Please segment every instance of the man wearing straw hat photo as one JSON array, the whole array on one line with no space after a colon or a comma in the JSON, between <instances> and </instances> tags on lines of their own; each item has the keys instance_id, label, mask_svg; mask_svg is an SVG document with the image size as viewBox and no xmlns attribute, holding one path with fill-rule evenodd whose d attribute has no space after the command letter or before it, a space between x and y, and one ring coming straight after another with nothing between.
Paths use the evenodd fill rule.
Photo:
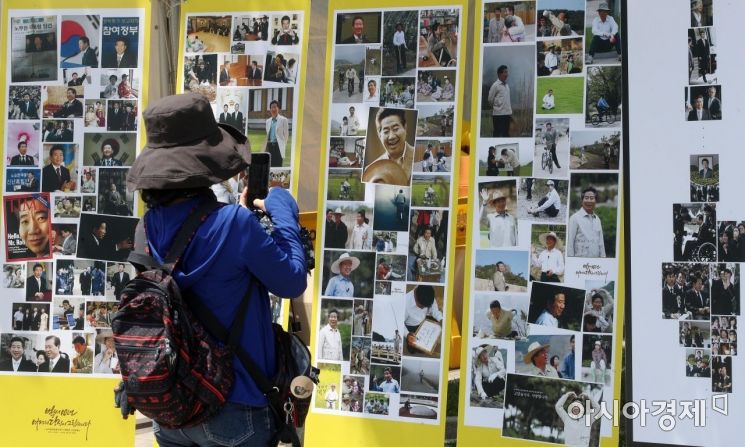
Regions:
<instances>
[{"instance_id":1,"label":"man wearing straw hat photo","mask_svg":"<svg viewBox=\"0 0 745 447\"><path fill-rule=\"evenodd\" d=\"M506 212L507 197L501 190L497 190L490 194L486 189L482 189L480 193L482 201L480 216L480 220L488 226L489 230L488 236L490 247L509 247L517 245L517 225L515 217ZM491 212L487 212L487 205L492 206L495 211Z\"/></svg>"},{"instance_id":2,"label":"man wearing straw hat photo","mask_svg":"<svg viewBox=\"0 0 745 447\"><path fill-rule=\"evenodd\" d=\"M606 256L602 226L600 219L594 211L596 206L598 194L597 190L592 187L587 187L581 192L582 207L570 217L567 232L567 256L589 258L604 258Z\"/></svg>"},{"instance_id":3,"label":"man wearing straw hat photo","mask_svg":"<svg viewBox=\"0 0 745 447\"><path fill-rule=\"evenodd\" d=\"M324 296L337 297L354 297L354 285L349 276L360 264L359 258L349 255L349 253L342 253L336 261L331 266L331 272L335 274L329 281L324 292Z\"/></svg>"},{"instance_id":4,"label":"man wearing straw hat photo","mask_svg":"<svg viewBox=\"0 0 745 447\"><path fill-rule=\"evenodd\" d=\"M540 281L545 282L561 282L560 277L564 272L564 261L562 252L560 250L562 245L556 233L553 231L539 235L539 241L546 248L537 255L534 247L532 251L531 262L533 267L541 268Z\"/></svg>"},{"instance_id":5,"label":"man wearing straw hat photo","mask_svg":"<svg viewBox=\"0 0 745 447\"><path fill-rule=\"evenodd\" d=\"M488 398L497 396L504 388L506 383L506 370L501 352L494 347L486 345L476 347L475 354L475 358L473 363L474 385L479 396L483 401ZM490 355L493 348L495 350L494 355Z\"/></svg>"},{"instance_id":6,"label":"man wearing straw hat photo","mask_svg":"<svg viewBox=\"0 0 745 447\"><path fill-rule=\"evenodd\" d=\"M247 137L231 126L217 123L209 101L201 94L188 93L166 97L152 103L143 114L147 133L147 144L135 161L127 177L127 186L130 191L139 190L149 209L143 219L147 246L150 256L158 263L163 264L183 223L194 215L194 210L213 210L207 213L171 274L181 290L190 290L193 302L209 309L222 327L231 327L241 303L251 281L262 285L252 288L245 315L250 315L250 324L241 325L236 344L251 358L266 377L274 377L277 367L269 294L285 297L301 296L307 286L305 255L300 237L298 205L288 191L282 188L271 188L265 200L256 199L251 205L271 216L274 232L269 236L254 212L248 209L248 191L244 188L239 205L216 206L216 199L210 186L228 179L245 170L251 159L251 149ZM210 443L205 430L218 425L223 428L220 433L224 443L233 445L244 443L256 446L269 446L278 426L268 406L269 402L238 358L234 357L232 364L235 380L224 406L202 423L186 427L168 428L154 424L155 437L160 445L205 445Z\"/></svg>"},{"instance_id":7,"label":"man wearing straw hat photo","mask_svg":"<svg viewBox=\"0 0 745 447\"><path fill-rule=\"evenodd\" d=\"M609 15L610 11L607 2L601 2L597 9L598 17L595 17L592 23L592 39L590 44L589 53L586 59L587 64L592 64L596 52L606 52L615 49L618 55L618 61L622 59L621 53L622 49L618 25L612 16Z\"/></svg>"},{"instance_id":8,"label":"man wearing straw hat photo","mask_svg":"<svg viewBox=\"0 0 745 447\"><path fill-rule=\"evenodd\" d=\"M534 342L529 345L528 352L524 355L523 360L525 364L532 364L533 367L529 374L537 376L560 378L559 377L558 373L554 367L550 365L548 361L550 344L543 345L538 342Z\"/></svg>"}]
</instances>

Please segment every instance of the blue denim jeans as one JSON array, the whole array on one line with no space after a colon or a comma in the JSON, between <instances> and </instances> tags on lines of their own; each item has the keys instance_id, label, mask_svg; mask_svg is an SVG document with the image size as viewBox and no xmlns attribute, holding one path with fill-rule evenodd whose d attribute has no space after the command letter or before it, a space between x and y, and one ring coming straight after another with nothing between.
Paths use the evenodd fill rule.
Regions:
<instances>
[{"instance_id":1,"label":"blue denim jeans","mask_svg":"<svg viewBox=\"0 0 745 447\"><path fill-rule=\"evenodd\" d=\"M163 447L267 447L275 433L275 424L271 410L267 407L251 407L233 403L227 403L222 410L204 423L196 426L180 429L166 429L153 422L154 435L159 445Z\"/></svg>"}]
</instances>

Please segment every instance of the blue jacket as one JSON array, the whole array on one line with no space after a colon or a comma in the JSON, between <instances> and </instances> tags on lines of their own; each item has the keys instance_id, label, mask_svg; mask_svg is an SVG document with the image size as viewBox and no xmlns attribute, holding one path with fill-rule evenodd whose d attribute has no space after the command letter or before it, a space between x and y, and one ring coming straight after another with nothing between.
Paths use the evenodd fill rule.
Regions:
<instances>
[{"instance_id":1,"label":"blue jacket","mask_svg":"<svg viewBox=\"0 0 745 447\"><path fill-rule=\"evenodd\" d=\"M200 227L181 260L173 276L181 289L190 288L217 317L224 326L229 328L237 308L247 289L250 272L265 285L266 289L254 288L241 338L241 345L270 379L275 373L276 361L269 300L266 290L280 297L297 297L305 291L307 278L304 253L299 237L298 210L296 202L286 190L273 188L264 203L274 223L273 238L267 235L254 214L247 209L236 205L223 206L211 214ZM161 263L181 224L202 198L193 199L169 206L154 207L146 214L145 225L150 254ZM266 406L267 402L238 358L234 357L236 381L228 401L253 406Z\"/></svg>"}]
</instances>

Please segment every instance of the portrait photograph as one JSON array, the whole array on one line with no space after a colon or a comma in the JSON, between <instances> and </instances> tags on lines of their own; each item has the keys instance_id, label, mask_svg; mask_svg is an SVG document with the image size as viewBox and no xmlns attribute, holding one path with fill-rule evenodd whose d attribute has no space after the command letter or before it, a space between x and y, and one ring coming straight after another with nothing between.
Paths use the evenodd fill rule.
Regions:
<instances>
[{"instance_id":1,"label":"portrait photograph","mask_svg":"<svg viewBox=\"0 0 745 447\"><path fill-rule=\"evenodd\" d=\"M231 26L231 17L218 15L212 16L200 16L188 15L186 21L185 53L226 53L230 52L230 45L232 33Z\"/></svg>"},{"instance_id":2,"label":"portrait photograph","mask_svg":"<svg viewBox=\"0 0 745 447\"><path fill-rule=\"evenodd\" d=\"M541 115L554 115L579 114L583 113L584 107L583 100L585 79L581 76L566 76L564 77L539 77L537 81L536 106L536 114Z\"/></svg>"},{"instance_id":3,"label":"portrait photograph","mask_svg":"<svg viewBox=\"0 0 745 447\"><path fill-rule=\"evenodd\" d=\"M130 166L134 160L136 155L136 138L130 133L84 133L83 160L83 166L96 166L113 167ZM95 191L94 189L89 191L80 191L90 193Z\"/></svg>"},{"instance_id":4,"label":"portrait photograph","mask_svg":"<svg viewBox=\"0 0 745 447\"><path fill-rule=\"evenodd\" d=\"M25 286L26 271L25 273L25 263L4 263L3 268L2 287L8 289L23 289Z\"/></svg>"},{"instance_id":5,"label":"portrait photograph","mask_svg":"<svg viewBox=\"0 0 745 447\"><path fill-rule=\"evenodd\" d=\"M77 257L82 258L113 261L125 261L133 247L135 228L139 219L131 217L107 216L95 214L82 213L80 218L77 253Z\"/></svg>"},{"instance_id":6,"label":"portrait photograph","mask_svg":"<svg viewBox=\"0 0 745 447\"><path fill-rule=\"evenodd\" d=\"M11 303L12 313L8 321L12 321L14 330L31 331L49 331L49 327L50 303Z\"/></svg>"},{"instance_id":7,"label":"portrait photograph","mask_svg":"<svg viewBox=\"0 0 745 447\"><path fill-rule=\"evenodd\" d=\"M362 178L364 182L406 186L410 185L414 153L414 147L416 135L415 128L417 120L417 111L398 109L371 107L369 113L366 145L364 159L364 169Z\"/></svg>"},{"instance_id":8,"label":"portrait photograph","mask_svg":"<svg viewBox=\"0 0 745 447\"><path fill-rule=\"evenodd\" d=\"M713 354L713 350L709 349L702 349L688 348L683 351L684 353L686 371L685 376L689 377L708 378L712 377L712 372L711 363ZM720 372L715 370L715 373Z\"/></svg>"},{"instance_id":9,"label":"portrait photograph","mask_svg":"<svg viewBox=\"0 0 745 447\"><path fill-rule=\"evenodd\" d=\"M54 291L56 295L74 296L90 295L90 289L84 290L83 277L79 276L84 272L92 272L94 265L94 261L88 260L80 260L58 259L56 263L55 280Z\"/></svg>"},{"instance_id":10,"label":"portrait photograph","mask_svg":"<svg viewBox=\"0 0 745 447\"><path fill-rule=\"evenodd\" d=\"M325 360L346 361L350 361L350 348L352 336L353 318L353 300L325 299L321 299L320 313L321 319L318 336L317 345L319 352L319 359ZM341 338L339 346L339 340L335 338L336 333Z\"/></svg>"},{"instance_id":11,"label":"portrait photograph","mask_svg":"<svg viewBox=\"0 0 745 447\"><path fill-rule=\"evenodd\" d=\"M527 323L530 300L527 294L498 293L492 292L478 292L473 299L471 320L473 325L471 329L473 336L479 339L516 339L525 338L528 334L528 327Z\"/></svg>"},{"instance_id":12,"label":"portrait photograph","mask_svg":"<svg viewBox=\"0 0 745 447\"><path fill-rule=\"evenodd\" d=\"M426 140L417 140L415 148L414 159L413 172L452 172L452 140L447 140L428 139ZM420 122L422 121L420 114Z\"/></svg>"},{"instance_id":13,"label":"portrait photograph","mask_svg":"<svg viewBox=\"0 0 745 447\"><path fill-rule=\"evenodd\" d=\"M283 13L272 14L269 19L271 27L271 37L270 41L272 45L285 46L296 45L300 44L302 32L303 19L302 14L292 13L293 14Z\"/></svg>"},{"instance_id":14,"label":"portrait photograph","mask_svg":"<svg viewBox=\"0 0 745 447\"><path fill-rule=\"evenodd\" d=\"M293 158L293 145L294 123L293 125L295 88L273 88L258 90L252 89L248 91L248 98L247 105L239 108L247 107L246 119L248 128L246 134L252 147L252 152L269 152L271 156L271 167L276 168L280 167L291 168ZM276 145L267 141L274 121ZM234 122L239 122L237 117Z\"/></svg>"},{"instance_id":15,"label":"portrait photograph","mask_svg":"<svg viewBox=\"0 0 745 447\"><path fill-rule=\"evenodd\" d=\"M533 114L535 106L535 49L531 46L522 45L518 46L492 46L483 48L481 77L480 134L482 138L525 138L533 136Z\"/></svg>"},{"instance_id":16,"label":"portrait photograph","mask_svg":"<svg viewBox=\"0 0 745 447\"><path fill-rule=\"evenodd\" d=\"M672 212L674 237L674 261L689 261L712 262L717 259L716 221L716 203L685 203L683 204L673 204Z\"/></svg>"},{"instance_id":17,"label":"portrait photograph","mask_svg":"<svg viewBox=\"0 0 745 447\"><path fill-rule=\"evenodd\" d=\"M369 252L334 250L324 250L323 275L323 296L331 297L364 298L373 298L375 270L375 252Z\"/></svg>"},{"instance_id":18,"label":"portrait photograph","mask_svg":"<svg viewBox=\"0 0 745 447\"><path fill-rule=\"evenodd\" d=\"M484 21L482 42L486 44L497 43L534 42L536 35L536 1L532 1L492 2L484 3Z\"/></svg>"},{"instance_id":19,"label":"portrait photograph","mask_svg":"<svg viewBox=\"0 0 745 447\"><path fill-rule=\"evenodd\" d=\"M374 43L381 43L381 31L382 12L351 12L349 13L339 13L336 17L336 44L351 44Z\"/></svg>"},{"instance_id":20,"label":"portrait photograph","mask_svg":"<svg viewBox=\"0 0 745 447\"><path fill-rule=\"evenodd\" d=\"M419 11L383 11L383 44L382 75L387 76L415 76L418 44L418 23Z\"/></svg>"},{"instance_id":21,"label":"portrait photograph","mask_svg":"<svg viewBox=\"0 0 745 447\"><path fill-rule=\"evenodd\" d=\"M581 432L571 435L585 439L600 439L601 419L596 419L588 428L584 417L577 419L575 414L587 414L590 410L589 405L598 409L603 399L603 389L601 385L554 378L534 377L508 373L505 394L505 415L502 426L503 436L513 438L564 445L567 441L570 423L572 428ZM519 422L535 412L539 415L531 425L525 425ZM598 442L589 445L597 447ZM591 405L585 402L591 400Z\"/></svg>"},{"instance_id":22,"label":"portrait photograph","mask_svg":"<svg viewBox=\"0 0 745 447\"><path fill-rule=\"evenodd\" d=\"M65 142L70 143L74 141L74 120L70 119L60 120L45 120L42 120L43 131L42 132L42 140L45 142Z\"/></svg>"},{"instance_id":23,"label":"portrait photograph","mask_svg":"<svg viewBox=\"0 0 745 447\"><path fill-rule=\"evenodd\" d=\"M528 291L529 265L528 253L524 251L490 250L476 250L473 288L477 291L524 293Z\"/></svg>"},{"instance_id":24,"label":"portrait photograph","mask_svg":"<svg viewBox=\"0 0 745 447\"><path fill-rule=\"evenodd\" d=\"M610 333L614 333L614 320L615 306L614 292L615 281L608 282L592 280L585 283L586 290L583 313L583 332Z\"/></svg>"},{"instance_id":25,"label":"portrait photograph","mask_svg":"<svg viewBox=\"0 0 745 447\"><path fill-rule=\"evenodd\" d=\"M37 168L17 168L15 169L6 169L5 176L5 192L39 192L40 188L41 170Z\"/></svg>"},{"instance_id":26,"label":"portrait photograph","mask_svg":"<svg viewBox=\"0 0 745 447\"><path fill-rule=\"evenodd\" d=\"M365 136L368 126L368 122L369 116L367 112L367 107L357 104L332 104L330 111L330 132L332 136L352 137L357 136Z\"/></svg>"},{"instance_id":27,"label":"portrait photograph","mask_svg":"<svg viewBox=\"0 0 745 447\"><path fill-rule=\"evenodd\" d=\"M83 168L80 178L80 192L86 194L94 194L96 190L97 168ZM95 198L94 196L93 204L95 209Z\"/></svg>"},{"instance_id":28,"label":"portrait photograph","mask_svg":"<svg viewBox=\"0 0 745 447\"><path fill-rule=\"evenodd\" d=\"M332 95L331 99L332 103L359 103L363 102L365 87L364 82L366 58L366 47L362 46L336 46L334 49L334 78Z\"/></svg>"},{"instance_id":29,"label":"portrait photograph","mask_svg":"<svg viewBox=\"0 0 745 447\"><path fill-rule=\"evenodd\" d=\"M61 24L60 61L60 67L64 69L68 68L85 67L98 68L99 64L99 43L100 33L99 26L101 17L97 15L70 15L61 17Z\"/></svg>"},{"instance_id":30,"label":"portrait photograph","mask_svg":"<svg viewBox=\"0 0 745 447\"><path fill-rule=\"evenodd\" d=\"M596 170L605 169L614 170L619 169L622 147L621 132L618 130L588 130L584 131L572 131L570 135L570 169L575 170Z\"/></svg>"},{"instance_id":31,"label":"portrait photograph","mask_svg":"<svg viewBox=\"0 0 745 447\"><path fill-rule=\"evenodd\" d=\"M66 68L62 70L63 75L62 82L69 87L80 86L89 86L93 85L93 79L89 68Z\"/></svg>"},{"instance_id":32,"label":"portrait photograph","mask_svg":"<svg viewBox=\"0 0 745 447\"><path fill-rule=\"evenodd\" d=\"M527 177L519 179L518 198L518 219L525 220L531 220L535 222L565 222L568 214L568 198L569 182L565 180L551 179L540 179Z\"/></svg>"},{"instance_id":33,"label":"portrait photograph","mask_svg":"<svg viewBox=\"0 0 745 447\"><path fill-rule=\"evenodd\" d=\"M355 202L330 202L326 203L328 207L327 219L325 223L325 248L361 250L372 250L373 209L372 204Z\"/></svg>"},{"instance_id":34,"label":"portrait photograph","mask_svg":"<svg viewBox=\"0 0 745 447\"><path fill-rule=\"evenodd\" d=\"M19 362L16 373L35 373L39 372L39 366L45 363L47 359L45 351L45 340L46 334L31 332L25 332L21 333L13 332L0 334L0 371L14 371L13 360Z\"/></svg>"},{"instance_id":35,"label":"portrait photograph","mask_svg":"<svg viewBox=\"0 0 745 447\"><path fill-rule=\"evenodd\" d=\"M567 231L567 256L572 257L597 258L616 258L616 234L619 193L618 174L612 173L573 173L570 178L571 188L569 203L569 210L570 216ZM588 222L587 215L591 216Z\"/></svg>"},{"instance_id":36,"label":"portrait photograph","mask_svg":"<svg viewBox=\"0 0 745 447\"><path fill-rule=\"evenodd\" d=\"M140 25L138 17L106 17L102 19L102 35L101 68L137 68L139 65L139 47Z\"/></svg>"},{"instance_id":37,"label":"portrait photograph","mask_svg":"<svg viewBox=\"0 0 745 447\"><path fill-rule=\"evenodd\" d=\"M100 99L135 99L139 97L141 78L140 80L139 70L131 69L106 69L100 70L99 82L100 88Z\"/></svg>"},{"instance_id":38,"label":"portrait photograph","mask_svg":"<svg viewBox=\"0 0 745 447\"><path fill-rule=\"evenodd\" d=\"M109 100L107 103L106 130L111 131L132 132L138 130L138 105L137 101L121 100Z\"/></svg>"},{"instance_id":39,"label":"portrait photograph","mask_svg":"<svg viewBox=\"0 0 745 447\"><path fill-rule=\"evenodd\" d=\"M132 216L134 209L134 192L127 189L126 184L126 177L129 172L129 168L111 168L109 169L99 169L98 182L98 212L102 214L108 214L120 216Z\"/></svg>"},{"instance_id":40,"label":"portrait photograph","mask_svg":"<svg viewBox=\"0 0 745 447\"><path fill-rule=\"evenodd\" d=\"M23 167L34 166L38 166L40 156L39 151L41 146L40 133L39 134L40 124L37 122L8 122L7 126L6 143L6 166Z\"/></svg>"},{"instance_id":41,"label":"portrait photograph","mask_svg":"<svg viewBox=\"0 0 745 447\"><path fill-rule=\"evenodd\" d=\"M381 98L381 89L385 86L382 84L382 80L380 76L369 76L368 72L363 81L363 86L364 90L363 95L363 100L366 104L373 105L379 105Z\"/></svg>"},{"instance_id":42,"label":"portrait photograph","mask_svg":"<svg viewBox=\"0 0 745 447\"><path fill-rule=\"evenodd\" d=\"M217 87L215 107L215 119L220 124L227 124L245 133L249 104L249 92L247 89L234 87Z\"/></svg>"},{"instance_id":43,"label":"portrait photograph","mask_svg":"<svg viewBox=\"0 0 745 447\"><path fill-rule=\"evenodd\" d=\"M209 99L213 104L216 99L217 75L217 54L206 55L184 56L184 86L183 88L184 92L192 92L201 94Z\"/></svg>"},{"instance_id":44,"label":"portrait photograph","mask_svg":"<svg viewBox=\"0 0 745 447\"><path fill-rule=\"evenodd\" d=\"M380 95L380 106L413 109L416 104L416 77L384 77L381 78Z\"/></svg>"},{"instance_id":45,"label":"portrait photograph","mask_svg":"<svg viewBox=\"0 0 745 447\"><path fill-rule=\"evenodd\" d=\"M718 67L717 52L718 36L714 27L698 27L688 29L688 73L689 79L688 84L693 85L717 84L718 80L717 67Z\"/></svg>"},{"instance_id":46,"label":"portrait photograph","mask_svg":"<svg viewBox=\"0 0 745 447\"><path fill-rule=\"evenodd\" d=\"M50 259L52 255L50 242L51 234L51 221L50 198L48 194L30 194L9 196L3 197L6 254L4 259L16 261L31 259Z\"/></svg>"},{"instance_id":47,"label":"portrait photograph","mask_svg":"<svg viewBox=\"0 0 745 447\"><path fill-rule=\"evenodd\" d=\"M530 281L538 281L559 283L564 282L566 248L565 244L566 238L566 226L563 224L533 224L531 227L531 232Z\"/></svg>"},{"instance_id":48,"label":"portrait photograph","mask_svg":"<svg viewBox=\"0 0 745 447\"><path fill-rule=\"evenodd\" d=\"M690 88L690 101L686 101L687 121L714 120L722 120L722 114L721 106L722 98L722 87L719 85L710 85L706 86L694 86Z\"/></svg>"},{"instance_id":49,"label":"portrait photograph","mask_svg":"<svg viewBox=\"0 0 745 447\"><path fill-rule=\"evenodd\" d=\"M420 174L413 176L411 190L411 205L417 207L425 207L448 208L450 200L450 185L451 179L449 175L442 175Z\"/></svg>"},{"instance_id":50,"label":"portrait photograph","mask_svg":"<svg viewBox=\"0 0 745 447\"><path fill-rule=\"evenodd\" d=\"M553 328L575 331L580 331L585 290L563 286L558 284L539 282L533 282L530 294L530 308L528 322L532 324L531 329L539 330L536 326L542 326L544 332Z\"/></svg>"},{"instance_id":51,"label":"portrait photograph","mask_svg":"<svg viewBox=\"0 0 745 447\"><path fill-rule=\"evenodd\" d=\"M438 394L440 387L440 373L441 365L440 361L416 358L404 358L402 362L401 371L401 391L430 394Z\"/></svg>"},{"instance_id":52,"label":"portrait photograph","mask_svg":"<svg viewBox=\"0 0 745 447\"><path fill-rule=\"evenodd\" d=\"M569 172L569 118L536 118L535 123L536 128L535 139L535 148L533 151L533 177L566 177Z\"/></svg>"},{"instance_id":53,"label":"portrait photograph","mask_svg":"<svg viewBox=\"0 0 745 447\"><path fill-rule=\"evenodd\" d=\"M361 169L329 169L327 181L327 200L365 201L365 186L361 180Z\"/></svg>"},{"instance_id":54,"label":"portrait photograph","mask_svg":"<svg viewBox=\"0 0 745 447\"><path fill-rule=\"evenodd\" d=\"M57 48L57 15L39 16L15 17L10 19L11 35L11 82L56 81L58 77L57 62L58 57Z\"/></svg>"},{"instance_id":55,"label":"portrait photograph","mask_svg":"<svg viewBox=\"0 0 745 447\"><path fill-rule=\"evenodd\" d=\"M382 47L379 45L371 45L366 47L365 52L365 76L377 76L379 77L382 73L382 64L383 58ZM380 85L378 82L378 88Z\"/></svg>"},{"instance_id":56,"label":"portrait photograph","mask_svg":"<svg viewBox=\"0 0 745 447\"><path fill-rule=\"evenodd\" d=\"M263 82L264 72L266 68L266 53L262 51L252 50L250 54L241 54L230 56L226 56L218 70L222 78L220 81L220 86L247 86L251 87L256 86L262 86ZM297 64L293 67L297 70Z\"/></svg>"},{"instance_id":57,"label":"portrait photograph","mask_svg":"<svg viewBox=\"0 0 745 447\"><path fill-rule=\"evenodd\" d=\"M409 187L379 184L375 186L375 219L373 228L377 231L403 232L409 230L409 212L411 204L411 190Z\"/></svg>"},{"instance_id":58,"label":"portrait photograph","mask_svg":"<svg viewBox=\"0 0 745 447\"><path fill-rule=\"evenodd\" d=\"M95 213L96 211L97 206L96 201L96 197L94 196L83 196L83 210L84 212Z\"/></svg>"},{"instance_id":59,"label":"portrait photograph","mask_svg":"<svg viewBox=\"0 0 745 447\"><path fill-rule=\"evenodd\" d=\"M702 155L696 154L690 156L690 193L692 202L719 202L719 154L712 154Z\"/></svg>"},{"instance_id":60,"label":"portrait photograph","mask_svg":"<svg viewBox=\"0 0 745 447\"><path fill-rule=\"evenodd\" d=\"M691 27L695 28L698 27L702 27L713 26L713 0L691 0Z\"/></svg>"},{"instance_id":61,"label":"portrait photograph","mask_svg":"<svg viewBox=\"0 0 745 447\"><path fill-rule=\"evenodd\" d=\"M585 0L537 0L537 15L537 38L548 38L576 36L581 36L585 34Z\"/></svg>"},{"instance_id":62,"label":"portrait photograph","mask_svg":"<svg viewBox=\"0 0 745 447\"><path fill-rule=\"evenodd\" d=\"M531 335L524 339L515 341L515 350L514 373L532 376L541 376L574 380L580 378L575 373L575 356L579 357L580 353L575 352L576 340L574 335Z\"/></svg>"},{"instance_id":63,"label":"portrait photograph","mask_svg":"<svg viewBox=\"0 0 745 447\"><path fill-rule=\"evenodd\" d=\"M409 281L444 283L447 275L447 266L445 260L447 253L448 222L449 214L448 210L426 209L411 209L409 237Z\"/></svg>"},{"instance_id":64,"label":"portrait photograph","mask_svg":"<svg viewBox=\"0 0 745 447\"><path fill-rule=\"evenodd\" d=\"M394 366L372 365L371 368L368 390L374 392L385 393L386 405L380 407L380 411L388 411L387 404L388 404L389 394L400 394L400 388L401 370L400 366ZM366 393L366 401L369 396L374 393ZM373 412L378 411L376 407Z\"/></svg>"},{"instance_id":65,"label":"portrait photograph","mask_svg":"<svg viewBox=\"0 0 745 447\"><path fill-rule=\"evenodd\" d=\"M584 68L583 51L583 37L563 39L551 40L542 40L537 43L537 75L540 77L581 74Z\"/></svg>"},{"instance_id":66,"label":"portrait photograph","mask_svg":"<svg viewBox=\"0 0 745 447\"><path fill-rule=\"evenodd\" d=\"M508 349L502 345L485 343L470 350L472 371L471 378L471 384L468 403L470 407L502 409L504 404L504 395L507 373L507 366L509 358Z\"/></svg>"},{"instance_id":67,"label":"portrait photograph","mask_svg":"<svg viewBox=\"0 0 745 447\"><path fill-rule=\"evenodd\" d=\"M617 0L609 0L599 4L595 7L588 5L586 9L585 23L587 24L585 33L587 44L585 50L585 64L606 65L621 65L622 57L622 46L626 43L621 40L622 26L621 2ZM593 29L602 30L600 35L594 35ZM607 9L599 10L604 5Z\"/></svg>"},{"instance_id":68,"label":"portrait photograph","mask_svg":"<svg viewBox=\"0 0 745 447\"><path fill-rule=\"evenodd\" d=\"M419 68L438 67L456 67L458 59L458 39L460 28L460 9L436 9L434 10L424 10L420 11L419 28L419 38L418 43L419 47L418 64Z\"/></svg>"},{"instance_id":69,"label":"portrait photograph","mask_svg":"<svg viewBox=\"0 0 745 447\"><path fill-rule=\"evenodd\" d=\"M44 118L83 118L83 104L81 101L84 95L84 91L82 86L69 87L63 86L42 86L43 114Z\"/></svg>"},{"instance_id":70,"label":"portrait photograph","mask_svg":"<svg viewBox=\"0 0 745 447\"><path fill-rule=\"evenodd\" d=\"M585 120L586 126L590 123L593 127L602 128L613 127L620 128L622 124L623 85L622 66L605 66L601 67L587 67ZM578 113L582 111L581 106Z\"/></svg>"},{"instance_id":71,"label":"portrait photograph","mask_svg":"<svg viewBox=\"0 0 745 447\"><path fill-rule=\"evenodd\" d=\"M331 137L329 145L329 154L328 159L330 168L361 168L365 143L365 137ZM333 129L336 123L332 120L331 124L333 133ZM349 117L347 116L342 118L342 124L346 118L349 122ZM340 124L339 131L343 129Z\"/></svg>"},{"instance_id":72,"label":"portrait photograph","mask_svg":"<svg viewBox=\"0 0 745 447\"><path fill-rule=\"evenodd\" d=\"M401 296L390 295L386 296L379 295L373 301L373 312L375 316L372 326L371 360L376 363L391 365L400 365L407 332L404 323L404 303Z\"/></svg>"},{"instance_id":73,"label":"portrait photograph","mask_svg":"<svg viewBox=\"0 0 745 447\"><path fill-rule=\"evenodd\" d=\"M437 396L427 396L402 393L399 398L399 417L403 417L421 419L437 419L439 411L439 400Z\"/></svg>"},{"instance_id":74,"label":"portrait photograph","mask_svg":"<svg viewBox=\"0 0 745 447\"><path fill-rule=\"evenodd\" d=\"M90 99L86 99L84 106L85 113L84 116L84 126L87 128L106 128L106 100Z\"/></svg>"},{"instance_id":75,"label":"portrait photograph","mask_svg":"<svg viewBox=\"0 0 745 447\"><path fill-rule=\"evenodd\" d=\"M83 330L84 326L85 308L85 298L66 297L57 297L53 299L51 306L52 330ZM83 281L85 277L81 277L80 280Z\"/></svg>"},{"instance_id":76,"label":"portrait photograph","mask_svg":"<svg viewBox=\"0 0 745 447\"><path fill-rule=\"evenodd\" d=\"M479 202L479 218L477 223L479 235L479 246L483 248L512 247L517 245L518 234L516 217L517 199L516 180L505 180L492 182L482 182L478 184Z\"/></svg>"},{"instance_id":77,"label":"portrait photograph","mask_svg":"<svg viewBox=\"0 0 745 447\"><path fill-rule=\"evenodd\" d=\"M454 131L454 117L455 109L453 105L427 104L417 106L418 114L416 133L417 138L438 137L453 137Z\"/></svg>"},{"instance_id":78,"label":"portrait photograph","mask_svg":"<svg viewBox=\"0 0 745 447\"><path fill-rule=\"evenodd\" d=\"M613 337L609 335L599 335L585 334L583 338L581 362L582 360L581 380L585 382L597 383L608 386L610 385L613 373L612 365Z\"/></svg>"},{"instance_id":79,"label":"portrait photograph","mask_svg":"<svg viewBox=\"0 0 745 447\"><path fill-rule=\"evenodd\" d=\"M274 86L274 84L289 84L294 85L297 81L298 70L300 65L300 54L295 52L275 51L271 50L267 52L265 61L264 78L264 85L269 86Z\"/></svg>"},{"instance_id":80,"label":"portrait photograph","mask_svg":"<svg viewBox=\"0 0 745 447\"><path fill-rule=\"evenodd\" d=\"M51 302L53 289L53 262L31 261L26 263L26 294L26 301L38 301Z\"/></svg>"},{"instance_id":81,"label":"portrait photograph","mask_svg":"<svg viewBox=\"0 0 745 447\"><path fill-rule=\"evenodd\" d=\"M41 95L41 86L11 85L8 89L8 100L7 107L9 120L38 120L40 115Z\"/></svg>"},{"instance_id":82,"label":"portrait photograph","mask_svg":"<svg viewBox=\"0 0 745 447\"><path fill-rule=\"evenodd\" d=\"M456 90L456 70L420 70L417 76L417 88L416 103L439 102L454 102Z\"/></svg>"},{"instance_id":83,"label":"portrait photograph","mask_svg":"<svg viewBox=\"0 0 745 447\"><path fill-rule=\"evenodd\" d=\"M77 188L76 177L77 179L78 162L77 158L78 144L44 144L41 156L45 158L43 160L42 179L41 186L43 192L76 192Z\"/></svg>"}]
</instances>

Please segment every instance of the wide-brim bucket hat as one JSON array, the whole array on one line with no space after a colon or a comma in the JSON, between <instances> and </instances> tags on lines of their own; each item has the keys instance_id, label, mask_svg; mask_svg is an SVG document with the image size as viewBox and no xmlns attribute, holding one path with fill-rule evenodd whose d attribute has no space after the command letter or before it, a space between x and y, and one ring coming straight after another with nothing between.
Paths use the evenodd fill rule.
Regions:
<instances>
[{"instance_id":1,"label":"wide-brim bucket hat","mask_svg":"<svg viewBox=\"0 0 745 447\"><path fill-rule=\"evenodd\" d=\"M237 129L229 125L219 124L215 121L214 114L207 98L197 93L187 93L178 95L167 96L155 102L146 109L143 116L147 133L147 143L133 164L127 177L127 187L130 191L144 189L174 189L208 187L232 177L250 164L251 152L247 137Z\"/></svg>"}]
</instances>

